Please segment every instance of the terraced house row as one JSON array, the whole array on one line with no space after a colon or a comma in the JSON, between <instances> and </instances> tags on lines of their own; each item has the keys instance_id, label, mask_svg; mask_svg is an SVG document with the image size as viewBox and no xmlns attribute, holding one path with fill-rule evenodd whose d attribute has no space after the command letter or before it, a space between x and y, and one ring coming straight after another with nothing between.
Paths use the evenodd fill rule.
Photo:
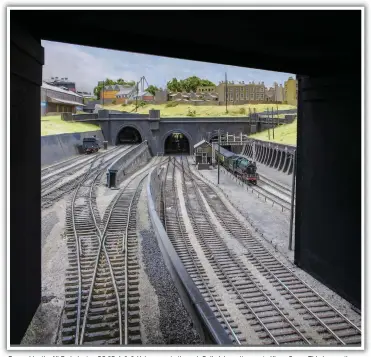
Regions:
<instances>
[{"instance_id":1,"label":"terraced house row","mask_svg":"<svg viewBox=\"0 0 371 357\"><path fill-rule=\"evenodd\" d=\"M267 88L263 82L252 82L246 83L243 81L238 82L230 81L226 82L222 81L216 86L197 87L196 92L168 93L168 100L182 102L208 102L221 104L226 102L226 96L228 102L241 104L254 103L263 103L267 102L276 103L284 103L292 105L297 105L297 83L296 79L289 77L287 81L283 85L275 82L272 87Z\"/></svg>"}]
</instances>

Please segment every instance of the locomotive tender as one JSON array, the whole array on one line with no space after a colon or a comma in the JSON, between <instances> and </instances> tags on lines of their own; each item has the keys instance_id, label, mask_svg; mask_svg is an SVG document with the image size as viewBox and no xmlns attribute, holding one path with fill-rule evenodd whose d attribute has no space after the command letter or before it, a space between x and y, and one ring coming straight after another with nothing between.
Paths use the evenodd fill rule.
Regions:
<instances>
[{"instance_id":1,"label":"locomotive tender","mask_svg":"<svg viewBox=\"0 0 371 357\"><path fill-rule=\"evenodd\" d=\"M243 180L256 185L258 177L256 163L251 161L244 157L240 156L221 147L220 148L220 154L216 149L215 154L217 158L219 157L221 163L227 170Z\"/></svg>"},{"instance_id":2,"label":"locomotive tender","mask_svg":"<svg viewBox=\"0 0 371 357\"><path fill-rule=\"evenodd\" d=\"M88 137L83 139L83 149L86 154L97 152L100 148L100 146L98 140L97 141L96 137Z\"/></svg>"}]
</instances>

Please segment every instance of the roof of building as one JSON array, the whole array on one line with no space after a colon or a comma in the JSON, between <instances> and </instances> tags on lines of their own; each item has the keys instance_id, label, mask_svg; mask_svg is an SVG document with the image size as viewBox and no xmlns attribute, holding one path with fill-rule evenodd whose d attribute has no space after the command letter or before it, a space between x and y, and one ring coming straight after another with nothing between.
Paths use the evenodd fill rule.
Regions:
<instances>
[{"instance_id":1,"label":"roof of building","mask_svg":"<svg viewBox=\"0 0 371 357\"><path fill-rule=\"evenodd\" d=\"M117 92L116 96L119 95L126 95L131 93L135 88L135 86L128 87L128 86L126 87L122 87L118 93Z\"/></svg>"},{"instance_id":2,"label":"roof of building","mask_svg":"<svg viewBox=\"0 0 371 357\"><path fill-rule=\"evenodd\" d=\"M208 144L206 145L211 146L210 143L205 140L201 140L201 141L195 144L194 147L195 149L205 144Z\"/></svg>"},{"instance_id":3,"label":"roof of building","mask_svg":"<svg viewBox=\"0 0 371 357\"><path fill-rule=\"evenodd\" d=\"M43 83L41 88L43 88L47 90L51 90L57 92L59 92L67 94L81 98L82 98L82 96L72 91L65 90L59 87L53 86L44 82Z\"/></svg>"},{"instance_id":4,"label":"roof of building","mask_svg":"<svg viewBox=\"0 0 371 357\"><path fill-rule=\"evenodd\" d=\"M55 98L48 96L47 97L51 102L55 102L59 103L72 105L81 107L85 107L85 105L79 102L72 101L63 99Z\"/></svg>"},{"instance_id":5,"label":"roof of building","mask_svg":"<svg viewBox=\"0 0 371 357\"><path fill-rule=\"evenodd\" d=\"M124 85L114 84L116 85L110 85L104 86L104 90L111 91L115 90L120 91L125 88L133 88L136 86Z\"/></svg>"},{"instance_id":6,"label":"roof of building","mask_svg":"<svg viewBox=\"0 0 371 357\"><path fill-rule=\"evenodd\" d=\"M137 95L135 94L137 93L134 93L134 97L135 99L138 95L138 97L147 96L153 96L152 94L146 91L139 91Z\"/></svg>"}]
</instances>

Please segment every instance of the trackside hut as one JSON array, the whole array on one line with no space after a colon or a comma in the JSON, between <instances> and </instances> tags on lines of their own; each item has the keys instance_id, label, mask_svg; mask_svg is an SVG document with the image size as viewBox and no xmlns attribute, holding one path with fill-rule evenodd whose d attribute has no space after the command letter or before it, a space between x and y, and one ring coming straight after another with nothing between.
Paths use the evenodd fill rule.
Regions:
<instances>
[{"instance_id":1,"label":"trackside hut","mask_svg":"<svg viewBox=\"0 0 371 357\"><path fill-rule=\"evenodd\" d=\"M203 140L198 143L194 145L194 155L195 163L198 164L198 163L211 164L212 156L212 148L210 143L205 140Z\"/></svg>"}]
</instances>

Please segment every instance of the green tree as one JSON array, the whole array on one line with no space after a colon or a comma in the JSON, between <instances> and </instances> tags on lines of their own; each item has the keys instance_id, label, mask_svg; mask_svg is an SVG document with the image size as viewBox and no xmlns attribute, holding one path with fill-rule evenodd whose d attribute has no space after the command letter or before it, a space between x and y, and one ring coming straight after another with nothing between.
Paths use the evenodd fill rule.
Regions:
<instances>
[{"instance_id":1,"label":"green tree","mask_svg":"<svg viewBox=\"0 0 371 357\"><path fill-rule=\"evenodd\" d=\"M212 82L206 79L200 79L200 78L196 76L192 76L185 79L178 80L177 78L173 78L171 81L167 82L167 89L171 91L178 92L186 91L187 92L193 91L195 92L199 86L214 86L216 85Z\"/></svg>"},{"instance_id":2,"label":"green tree","mask_svg":"<svg viewBox=\"0 0 371 357\"><path fill-rule=\"evenodd\" d=\"M201 84L199 85L204 86L216 86L214 83L208 80L203 79L202 81L201 79Z\"/></svg>"},{"instance_id":3,"label":"green tree","mask_svg":"<svg viewBox=\"0 0 371 357\"><path fill-rule=\"evenodd\" d=\"M157 86L151 85L145 90L150 93L154 96L156 92L157 90L158 92L159 88Z\"/></svg>"},{"instance_id":4,"label":"green tree","mask_svg":"<svg viewBox=\"0 0 371 357\"><path fill-rule=\"evenodd\" d=\"M182 90L181 89L180 84L176 78L173 78L171 81L167 82L167 89L174 92L178 92Z\"/></svg>"}]
</instances>

